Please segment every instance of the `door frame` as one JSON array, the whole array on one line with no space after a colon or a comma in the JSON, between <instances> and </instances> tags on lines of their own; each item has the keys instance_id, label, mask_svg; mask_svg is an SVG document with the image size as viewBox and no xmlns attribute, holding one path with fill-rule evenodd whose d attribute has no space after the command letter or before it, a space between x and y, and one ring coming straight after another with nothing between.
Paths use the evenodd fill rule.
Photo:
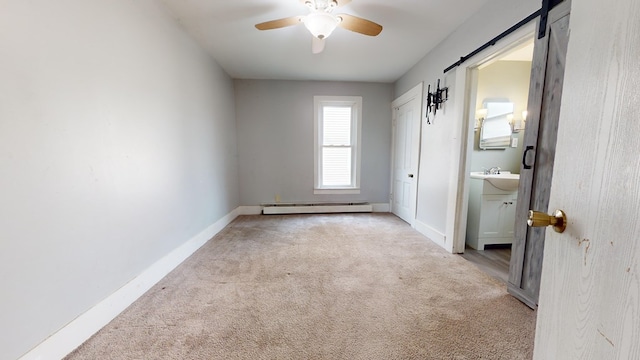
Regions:
<instances>
[{"instance_id":1,"label":"door frame","mask_svg":"<svg viewBox=\"0 0 640 360\"><path fill-rule=\"evenodd\" d=\"M456 68L455 75L454 99L463 99L462 104L457 104L455 110L461 115L455 117L462 120L455 124L454 132L459 142L458 147L454 146L454 158L458 157L458 165L452 167L451 182L456 185L450 187L448 196L449 202L455 204L447 215L447 219L453 219L447 221L447 234L452 234L452 253L464 253L466 240L466 234L468 202L470 179L469 174L471 167L470 161L473 149L475 114L475 101L479 67L489 64L501 56L535 37L536 28L538 20L534 19L499 41L494 45L480 52L467 60L466 65Z\"/></svg>"},{"instance_id":2,"label":"door frame","mask_svg":"<svg viewBox=\"0 0 640 360\"><path fill-rule=\"evenodd\" d=\"M421 82L391 102L392 110L392 127L390 173L389 212L393 213L393 199L395 195L393 190L395 173L395 142L396 128L395 124L399 107L402 106L415 99L418 99L418 108L416 114L420 119L417 131L419 132L418 143L413 145L417 147L418 160L417 158L417 166L412 187L413 192L415 195L415 199L410 199L412 215L410 224L414 229L416 220L418 193L418 186L420 175L420 157L422 134L422 123L421 118L423 90L423 82Z\"/></svg>"}]
</instances>

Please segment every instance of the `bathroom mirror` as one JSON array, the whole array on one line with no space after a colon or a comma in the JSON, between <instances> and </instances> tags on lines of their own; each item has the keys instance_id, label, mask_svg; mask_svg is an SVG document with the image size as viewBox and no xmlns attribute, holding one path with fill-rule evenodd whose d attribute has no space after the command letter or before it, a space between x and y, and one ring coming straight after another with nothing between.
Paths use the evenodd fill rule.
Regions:
<instances>
[{"instance_id":1,"label":"bathroom mirror","mask_svg":"<svg viewBox=\"0 0 640 360\"><path fill-rule=\"evenodd\" d=\"M484 100L483 105L486 110L486 117L482 122L480 133L479 149L505 149L510 145L512 132L509 116L513 116L514 107L513 103L507 100Z\"/></svg>"}]
</instances>

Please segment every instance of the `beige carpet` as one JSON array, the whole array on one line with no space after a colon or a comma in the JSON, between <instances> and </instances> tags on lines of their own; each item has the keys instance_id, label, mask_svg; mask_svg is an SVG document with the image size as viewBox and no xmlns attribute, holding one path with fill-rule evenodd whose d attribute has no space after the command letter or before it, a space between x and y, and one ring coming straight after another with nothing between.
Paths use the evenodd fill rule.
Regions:
<instances>
[{"instance_id":1,"label":"beige carpet","mask_svg":"<svg viewBox=\"0 0 640 360\"><path fill-rule=\"evenodd\" d=\"M245 216L237 219L98 333L66 358L71 359L510 359L531 359L536 313L507 294L504 285L486 275L462 258L445 252L402 221L390 214Z\"/></svg>"}]
</instances>

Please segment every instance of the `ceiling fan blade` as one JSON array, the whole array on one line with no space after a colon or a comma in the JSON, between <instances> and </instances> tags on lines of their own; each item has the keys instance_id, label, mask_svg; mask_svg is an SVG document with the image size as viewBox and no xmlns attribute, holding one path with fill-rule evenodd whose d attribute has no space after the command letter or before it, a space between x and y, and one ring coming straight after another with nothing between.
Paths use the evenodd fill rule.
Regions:
<instances>
[{"instance_id":1,"label":"ceiling fan blade","mask_svg":"<svg viewBox=\"0 0 640 360\"><path fill-rule=\"evenodd\" d=\"M375 22L361 18L352 15L344 14L335 15L342 20L337 25L348 30L366 35L372 36L376 36L382 31L383 27Z\"/></svg>"},{"instance_id":2,"label":"ceiling fan blade","mask_svg":"<svg viewBox=\"0 0 640 360\"><path fill-rule=\"evenodd\" d=\"M301 23L304 16L296 16L275 20L269 21L254 25L258 30L267 30L280 28L297 25Z\"/></svg>"},{"instance_id":3,"label":"ceiling fan blade","mask_svg":"<svg viewBox=\"0 0 640 360\"><path fill-rule=\"evenodd\" d=\"M324 49L325 45L325 39L320 39L314 36L312 38L312 53L315 54L321 53Z\"/></svg>"}]
</instances>

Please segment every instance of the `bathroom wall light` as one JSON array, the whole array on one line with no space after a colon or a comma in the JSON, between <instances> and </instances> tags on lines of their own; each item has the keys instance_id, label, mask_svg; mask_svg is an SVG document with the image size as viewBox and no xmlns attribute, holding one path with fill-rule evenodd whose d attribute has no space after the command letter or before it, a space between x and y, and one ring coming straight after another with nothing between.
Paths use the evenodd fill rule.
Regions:
<instances>
[{"instance_id":1,"label":"bathroom wall light","mask_svg":"<svg viewBox=\"0 0 640 360\"><path fill-rule=\"evenodd\" d=\"M512 132L513 133L518 133L520 129L521 125L520 126L521 120L518 120L514 119L514 115L513 114L509 114L508 116L507 114L507 120L511 126Z\"/></svg>"},{"instance_id":2,"label":"bathroom wall light","mask_svg":"<svg viewBox=\"0 0 640 360\"><path fill-rule=\"evenodd\" d=\"M512 125L513 132L516 133L520 131L520 130L524 130L526 123L527 111L525 110L526 111L522 111L522 118L521 120L511 119L510 122Z\"/></svg>"},{"instance_id":3,"label":"bathroom wall light","mask_svg":"<svg viewBox=\"0 0 640 360\"><path fill-rule=\"evenodd\" d=\"M474 130L478 130L481 126L482 125L482 121L486 118L488 111L486 108L481 108L483 109L477 109L475 115L475 120Z\"/></svg>"}]
</instances>

